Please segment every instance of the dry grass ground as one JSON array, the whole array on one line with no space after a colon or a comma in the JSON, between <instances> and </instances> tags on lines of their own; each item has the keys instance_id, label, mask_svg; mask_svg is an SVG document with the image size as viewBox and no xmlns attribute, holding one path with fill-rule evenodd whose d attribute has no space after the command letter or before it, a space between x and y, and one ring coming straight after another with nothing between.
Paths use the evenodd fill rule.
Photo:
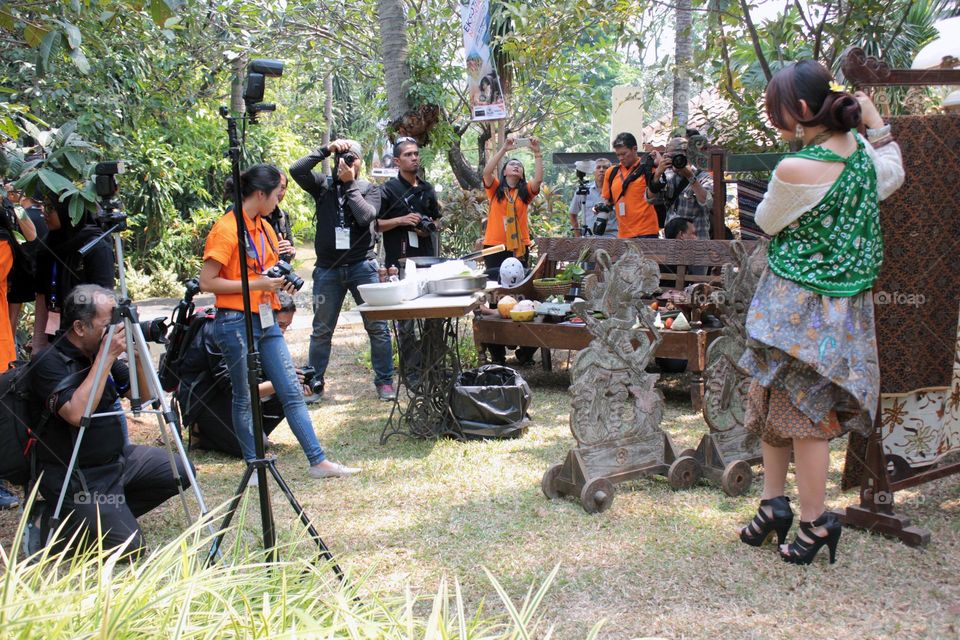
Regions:
<instances>
[{"instance_id":1,"label":"dry grass ground","mask_svg":"<svg viewBox=\"0 0 960 640\"><path fill-rule=\"evenodd\" d=\"M960 619L960 479L954 477L902 494L899 509L933 532L933 543L923 551L851 529L843 532L837 565L828 566L824 556L807 569L779 562L772 547L749 549L737 541L733 530L751 518L758 498L758 482L748 495L734 500L708 484L676 493L660 478L619 485L612 509L600 515L587 515L575 501L547 501L539 489L545 468L562 460L573 441L568 425L567 374L524 369L534 389L533 424L524 439L499 442L431 442L394 439L382 447L377 440L390 408L376 399L370 373L358 363L367 338L359 324L338 328L328 380L328 399L311 410L320 440L333 459L364 467L364 473L348 480L309 480L303 455L285 424L272 437L281 470L344 568L354 574L369 574L366 587L399 594L408 586L416 593L431 595L443 575L460 579L468 602L475 607L484 599L494 609L500 606L480 567L488 566L517 600L559 562L562 566L542 611L559 638L582 638L599 619L606 619L602 638L957 638ZM695 446L706 425L691 409L680 379L665 384L668 405L664 425L678 447ZM215 506L230 497L243 468L239 461L201 452L194 458L207 502ZM175 499L142 519L149 540L157 544L183 527L179 503ZM838 492L843 442L835 443L828 499L831 506L848 505L854 496ZM274 493L278 527L284 535L297 529L292 513ZM259 518L255 500L250 501L243 540L256 546ZM289 334L296 361L305 359L307 330ZM138 423L133 428L135 440L150 443L156 436L155 426ZM0 513L4 547L8 544L17 513Z\"/></svg>"}]
</instances>

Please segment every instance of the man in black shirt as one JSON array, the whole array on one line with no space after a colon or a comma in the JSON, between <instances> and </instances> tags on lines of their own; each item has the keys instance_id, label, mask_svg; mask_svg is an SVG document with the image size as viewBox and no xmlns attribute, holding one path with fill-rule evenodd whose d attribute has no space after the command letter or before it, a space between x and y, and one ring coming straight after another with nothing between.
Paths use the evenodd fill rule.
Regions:
<instances>
[{"instance_id":1,"label":"man in black shirt","mask_svg":"<svg viewBox=\"0 0 960 640\"><path fill-rule=\"evenodd\" d=\"M398 176L387 181L381 186L381 203L377 226L383 237L386 266L402 266L401 259L410 256L433 256L434 252L432 233L420 223L423 217L428 217L433 224L442 217L434 188L427 181L419 179L420 160L418 143L412 138L399 138L394 147L394 159L399 172Z\"/></svg>"},{"instance_id":2,"label":"man in black shirt","mask_svg":"<svg viewBox=\"0 0 960 640\"><path fill-rule=\"evenodd\" d=\"M51 347L37 357L30 374L34 393L52 415L39 438L38 457L42 474L39 490L48 504L57 504L87 402L93 396L95 403L94 414L113 411L118 397L129 393L129 372L126 364L118 359L125 350L125 330L120 325L109 344L104 339L116 303L114 293L107 289L90 284L77 286L67 296L62 305L65 330ZM116 547L127 543L126 553L137 554L144 548L144 540L136 518L156 507L179 491L165 450L141 445L125 445L119 415L106 415L92 419L80 443L75 471L70 479L61 516L65 524L64 541L78 531L88 544L95 543L99 524L104 548ZM94 387L96 367L101 361L110 373ZM189 483L181 459L176 457L178 474L184 487ZM141 376L140 389L146 389L146 378ZM44 540L48 523L44 523Z\"/></svg>"},{"instance_id":3,"label":"man in black shirt","mask_svg":"<svg viewBox=\"0 0 960 640\"><path fill-rule=\"evenodd\" d=\"M412 137L398 138L393 150L394 163L398 169L398 176L387 181L381 188L381 206L376 228L383 234L386 266L406 267L406 257L435 255L431 231L428 226L420 222L426 217L436 227L441 214L435 190L430 183L419 178L420 160L418 143ZM415 335L415 323L411 320L398 322L398 333L401 369L410 385L415 385L419 377L421 361L421 351Z\"/></svg>"},{"instance_id":4,"label":"man in black shirt","mask_svg":"<svg viewBox=\"0 0 960 640\"><path fill-rule=\"evenodd\" d=\"M363 302L358 285L378 282L378 265L374 251L376 237L372 230L380 205L380 192L375 186L359 178L362 150L355 140L336 140L295 162L290 168L290 176L315 199L316 233L315 240L316 264L313 274L314 317L309 350L309 364L315 368L318 379L322 381L329 361L333 334L345 295L349 291L359 305ZM370 321L364 318L364 324L371 341L371 360L375 375L374 384L381 400L393 400L396 396L393 386L393 371L391 339L386 321ZM334 178L312 170L321 161L335 154Z\"/></svg>"}]
</instances>

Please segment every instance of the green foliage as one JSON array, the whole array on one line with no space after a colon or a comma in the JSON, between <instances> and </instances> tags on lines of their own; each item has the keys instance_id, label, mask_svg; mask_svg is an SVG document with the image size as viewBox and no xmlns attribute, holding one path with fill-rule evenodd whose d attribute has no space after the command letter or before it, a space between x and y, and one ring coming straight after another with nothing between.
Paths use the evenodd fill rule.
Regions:
<instances>
[{"instance_id":1,"label":"green foliage","mask_svg":"<svg viewBox=\"0 0 960 640\"><path fill-rule=\"evenodd\" d=\"M499 615L486 612L482 606L468 614L459 582L440 577L435 595L417 598L408 589L401 597L366 590L364 576L349 576L344 585L334 580L329 566L315 562L316 553L304 553L302 545L311 544L301 528L281 533L278 555L286 560L265 564L261 552L244 549L240 543L219 562L208 566L205 558L209 542L204 519L152 553L127 565L118 554L97 549L74 556L44 550L24 561L15 552L0 549L7 575L0 585L0 622L7 637L100 637L117 639L249 637L254 638L311 637L371 639L390 638L439 638L484 639L549 637L553 631L544 628L539 617L560 566L554 567L539 586L531 585L522 600L515 602L488 569L483 569L505 612ZM19 548L28 518L21 518L12 548ZM589 635L595 638L600 624ZM245 506L238 518L242 525Z\"/></svg>"}]
</instances>

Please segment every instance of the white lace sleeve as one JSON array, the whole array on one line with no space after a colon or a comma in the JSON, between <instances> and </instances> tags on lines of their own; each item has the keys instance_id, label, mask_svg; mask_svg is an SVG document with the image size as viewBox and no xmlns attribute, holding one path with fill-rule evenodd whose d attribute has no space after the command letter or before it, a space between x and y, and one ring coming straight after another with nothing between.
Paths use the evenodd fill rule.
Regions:
<instances>
[{"instance_id":1,"label":"white lace sleeve","mask_svg":"<svg viewBox=\"0 0 960 640\"><path fill-rule=\"evenodd\" d=\"M903 184L905 177L900 147L896 142L891 142L877 149L873 148L869 142L865 140L865 150L874 162L877 178L879 200L884 200L891 195Z\"/></svg>"},{"instance_id":2,"label":"white lace sleeve","mask_svg":"<svg viewBox=\"0 0 960 640\"><path fill-rule=\"evenodd\" d=\"M799 218L805 213L813 208L827 193L832 184L812 185L793 184L784 182L774 173L763 199L756 209L755 222L765 233L772 236Z\"/></svg>"}]
</instances>

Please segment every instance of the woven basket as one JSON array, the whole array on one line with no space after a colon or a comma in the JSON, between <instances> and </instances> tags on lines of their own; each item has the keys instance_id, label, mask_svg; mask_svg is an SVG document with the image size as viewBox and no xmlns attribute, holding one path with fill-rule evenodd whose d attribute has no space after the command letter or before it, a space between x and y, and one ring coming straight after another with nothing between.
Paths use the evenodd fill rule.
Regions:
<instances>
[{"instance_id":1,"label":"woven basket","mask_svg":"<svg viewBox=\"0 0 960 640\"><path fill-rule=\"evenodd\" d=\"M543 283L538 279L533 281L533 287L538 299L543 300L552 295L561 295L565 296L573 285L573 282L565 281L557 283Z\"/></svg>"}]
</instances>

